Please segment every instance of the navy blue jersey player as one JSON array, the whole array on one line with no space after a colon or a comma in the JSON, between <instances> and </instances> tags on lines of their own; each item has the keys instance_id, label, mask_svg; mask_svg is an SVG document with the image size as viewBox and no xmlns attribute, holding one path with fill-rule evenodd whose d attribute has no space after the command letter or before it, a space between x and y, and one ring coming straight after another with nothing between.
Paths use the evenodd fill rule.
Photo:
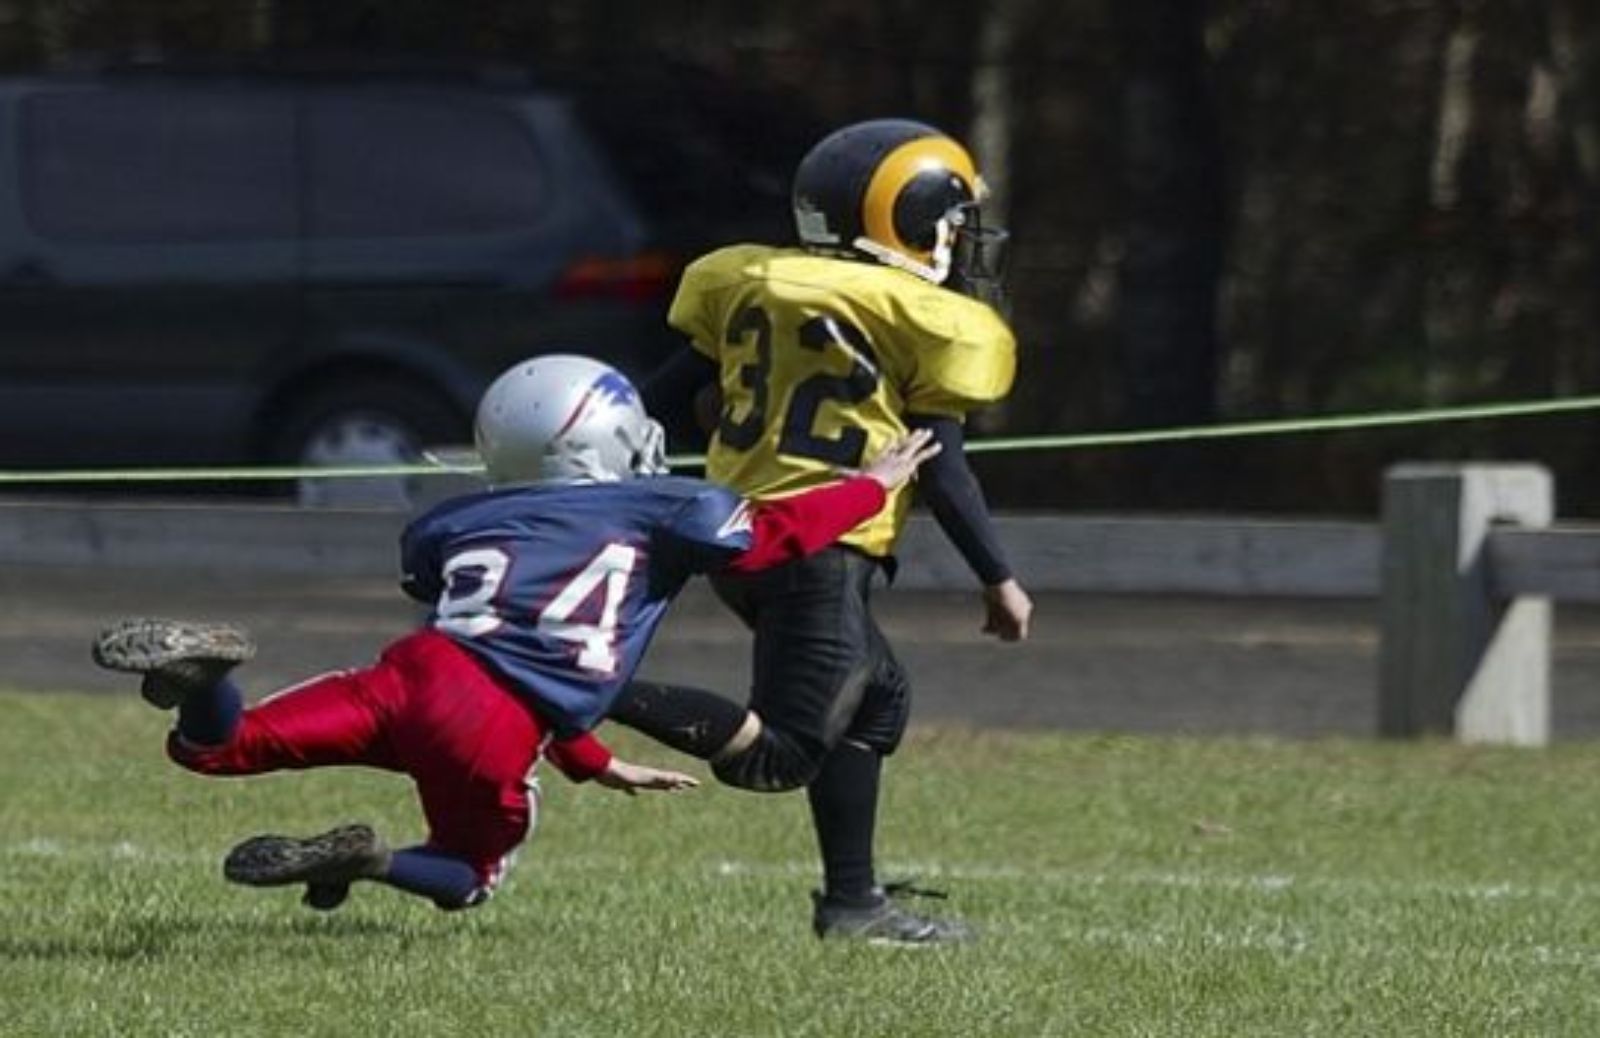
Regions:
<instances>
[{"instance_id":1,"label":"navy blue jersey player","mask_svg":"<svg viewBox=\"0 0 1600 1038\"><path fill-rule=\"evenodd\" d=\"M485 492L446 502L410 525L401 541L407 592L435 606L431 626L449 636L532 700L558 735L587 731L600 720L637 664L670 603L692 575L731 566L746 568L755 538L750 511L738 495L703 481L664 476L623 482L558 484Z\"/></svg>"},{"instance_id":2,"label":"navy blue jersey player","mask_svg":"<svg viewBox=\"0 0 1600 1038\"><path fill-rule=\"evenodd\" d=\"M343 902L353 881L367 879L427 897L446 909L477 904L492 891L537 817L537 798L528 776L544 755L570 777L620 789L678 789L696 784L691 776L619 761L591 733L634 670L673 597L696 572L760 569L815 552L883 507L887 489L901 484L935 448L916 436L890 446L863 473L788 499L757 504L705 481L664 476L660 427L646 416L633 387L616 371L584 357L554 354L518 365L492 384L477 409L476 439L493 489L446 501L412 523L402 535L403 588L432 607L426 625L389 645L373 666L311 678L248 709L228 672L254 653L248 635L231 625L140 619L108 627L93 646L102 666L142 674L145 699L179 713L166 747L175 763L204 775L245 775L291 768L360 764L409 774L415 782L429 833L423 843L393 851L366 825L346 825L309 838L261 835L235 846L223 864L228 879L255 886L306 884L306 903L325 910ZM721 737L734 751L760 738L760 719L740 713L707 722L727 726Z\"/></svg>"}]
</instances>

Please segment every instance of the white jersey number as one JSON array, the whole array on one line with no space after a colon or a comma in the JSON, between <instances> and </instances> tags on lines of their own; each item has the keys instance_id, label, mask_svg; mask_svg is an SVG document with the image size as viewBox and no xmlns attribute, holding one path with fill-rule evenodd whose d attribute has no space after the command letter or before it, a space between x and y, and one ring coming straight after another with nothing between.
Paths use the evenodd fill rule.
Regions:
<instances>
[{"instance_id":1,"label":"white jersey number","mask_svg":"<svg viewBox=\"0 0 1600 1038\"><path fill-rule=\"evenodd\" d=\"M607 545L577 574L572 578L540 613L537 620L538 628L548 635L573 643L580 648L576 663L584 669L608 675L616 672L618 662L615 644L618 612L637 558L637 549L629 545L613 543ZM598 623L588 623L571 620L572 614L602 585L603 595Z\"/></svg>"},{"instance_id":2,"label":"white jersey number","mask_svg":"<svg viewBox=\"0 0 1600 1038\"><path fill-rule=\"evenodd\" d=\"M577 646L576 662L582 669L609 675L617 670L616 632L619 609L637 559L637 548L622 543L608 544L560 589L536 617L536 626L542 633ZM471 639L495 632L505 623L495 606L495 599L509 569L511 557L498 547L468 550L450 558L442 570L445 589L437 605L435 627ZM602 592L598 620L592 623L572 619L574 614L598 589Z\"/></svg>"},{"instance_id":3,"label":"white jersey number","mask_svg":"<svg viewBox=\"0 0 1600 1038\"><path fill-rule=\"evenodd\" d=\"M465 551L450 557L443 568L442 579L444 588L436 607L435 627L463 637L476 637L491 633L502 626L503 621L494 608L494 599L500 588L510 564L510 556L499 548L485 548Z\"/></svg>"}]
</instances>

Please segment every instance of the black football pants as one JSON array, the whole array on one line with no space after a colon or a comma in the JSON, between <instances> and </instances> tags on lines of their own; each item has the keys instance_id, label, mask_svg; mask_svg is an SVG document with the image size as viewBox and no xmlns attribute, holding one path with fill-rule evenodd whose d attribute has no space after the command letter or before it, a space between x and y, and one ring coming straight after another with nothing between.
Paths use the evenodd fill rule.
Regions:
<instances>
[{"instance_id":1,"label":"black football pants","mask_svg":"<svg viewBox=\"0 0 1600 1038\"><path fill-rule=\"evenodd\" d=\"M794 748L803 768L814 774L830 750L844 737L885 755L897 748L909 717L910 685L870 612L871 581L882 563L851 548L835 546L806 558L753 574L719 574L711 580L718 595L754 632L753 685L749 706Z\"/></svg>"}]
</instances>

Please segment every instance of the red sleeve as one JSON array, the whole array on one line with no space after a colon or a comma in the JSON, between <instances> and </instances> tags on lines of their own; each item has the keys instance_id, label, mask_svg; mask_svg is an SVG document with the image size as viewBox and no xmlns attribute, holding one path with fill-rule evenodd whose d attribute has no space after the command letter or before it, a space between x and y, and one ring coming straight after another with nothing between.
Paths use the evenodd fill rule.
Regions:
<instances>
[{"instance_id":1,"label":"red sleeve","mask_svg":"<svg viewBox=\"0 0 1600 1038\"><path fill-rule=\"evenodd\" d=\"M751 516L753 538L751 547L728 564L727 569L736 572L753 572L810 555L833 543L840 536L880 512L887 499L886 491L878 481L869 477L853 477L789 497L752 503Z\"/></svg>"},{"instance_id":2,"label":"red sleeve","mask_svg":"<svg viewBox=\"0 0 1600 1038\"><path fill-rule=\"evenodd\" d=\"M550 742L546 751L547 758L570 779L576 782L586 781L604 772L609 767L613 754L594 734L588 732L566 739L555 739Z\"/></svg>"}]
</instances>

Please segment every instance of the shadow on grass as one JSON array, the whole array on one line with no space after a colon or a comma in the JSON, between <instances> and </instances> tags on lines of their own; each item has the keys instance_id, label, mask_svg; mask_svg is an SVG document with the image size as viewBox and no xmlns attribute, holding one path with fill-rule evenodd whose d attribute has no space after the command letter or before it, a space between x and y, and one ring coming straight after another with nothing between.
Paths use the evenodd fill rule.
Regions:
<instances>
[{"instance_id":1,"label":"shadow on grass","mask_svg":"<svg viewBox=\"0 0 1600 1038\"><path fill-rule=\"evenodd\" d=\"M180 958L203 958L209 963L301 955L307 951L307 942L340 941L374 942L388 952L403 952L424 940L436 940L440 935L427 918L382 918L351 913L314 914L309 912L263 918L230 917L225 911L214 915L164 914L96 920L78 917L69 924L77 932L53 932L43 927L0 934L0 963L94 961L124 964ZM482 933L482 924L472 927L473 933Z\"/></svg>"}]
</instances>

